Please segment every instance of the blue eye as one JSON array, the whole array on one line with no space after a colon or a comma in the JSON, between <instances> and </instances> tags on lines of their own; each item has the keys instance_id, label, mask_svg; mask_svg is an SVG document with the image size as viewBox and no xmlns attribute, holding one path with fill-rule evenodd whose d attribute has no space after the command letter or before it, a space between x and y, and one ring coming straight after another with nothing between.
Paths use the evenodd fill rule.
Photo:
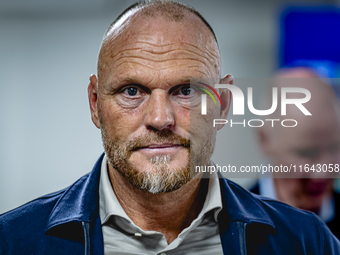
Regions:
<instances>
[{"instance_id":1,"label":"blue eye","mask_svg":"<svg viewBox=\"0 0 340 255\"><path fill-rule=\"evenodd\" d=\"M138 94L138 89L134 87L130 87L126 89L127 94L130 96L134 96Z\"/></svg>"},{"instance_id":2,"label":"blue eye","mask_svg":"<svg viewBox=\"0 0 340 255\"><path fill-rule=\"evenodd\" d=\"M180 90L182 94L186 96L190 95L191 91L191 88L188 86L184 86L186 87L182 87Z\"/></svg>"}]
</instances>

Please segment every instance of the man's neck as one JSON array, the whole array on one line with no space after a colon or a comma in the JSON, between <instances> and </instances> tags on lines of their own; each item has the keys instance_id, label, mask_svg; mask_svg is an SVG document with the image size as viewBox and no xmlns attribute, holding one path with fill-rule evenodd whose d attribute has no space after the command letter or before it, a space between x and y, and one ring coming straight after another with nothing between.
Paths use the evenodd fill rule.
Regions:
<instances>
[{"instance_id":1,"label":"man's neck","mask_svg":"<svg viewBox=\"0 0 340 255\"><path fill-rule=\"evenodd\" d=\"M110 180L114 192L123 209L133 222L143 230L151 230L163 233L168 243L171 243L180 234L182 230L188 227L194 219L196 219L203 207L207 192L208 186L208 182L203 182L201 178L195 178L190 181L177 190L165 193L155 194L140 190L134 187L116 170L108 163Z\"/></svg>"}]
</instances>

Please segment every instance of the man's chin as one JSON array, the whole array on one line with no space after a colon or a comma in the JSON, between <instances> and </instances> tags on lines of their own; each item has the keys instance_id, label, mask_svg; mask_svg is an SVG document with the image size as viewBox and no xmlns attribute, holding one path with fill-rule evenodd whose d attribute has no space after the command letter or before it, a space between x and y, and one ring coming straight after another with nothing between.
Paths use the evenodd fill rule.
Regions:
<instances>
[{"instance_id":1,"label":"man's chin","mask_svg":"<svg viewBox=\"0 0 340 255\"><path fill-rule=\"evenodd\" d=\"M190 168L186 166L182 168L172 168L168 165L164 164L148 164L146 167L140 168L129 167L120 172L129 182L132 186L142 191L149 192L155 194L170 192L178 189L187 183L191 179Z\"/></svg>"}]
</instances>

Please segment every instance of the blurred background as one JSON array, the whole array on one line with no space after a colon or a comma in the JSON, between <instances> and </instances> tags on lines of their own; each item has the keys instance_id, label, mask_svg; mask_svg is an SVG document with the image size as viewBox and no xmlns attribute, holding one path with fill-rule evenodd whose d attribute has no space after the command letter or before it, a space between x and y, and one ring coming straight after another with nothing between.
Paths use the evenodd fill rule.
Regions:
<instances>
[{"instance_id":1,"label":"blurred background","mask_svg":"<svg viewBox=\"0 0 340 255\"><path fill-rule=\"evenodd\" d=\"M87 88L89 75L96 72L96 60L101 39L108 25L126 8L136 1L124 0L80 0L39 1L31 0L0 0L0 73L1 77L0 124L0 213L14 208L37 197L66 187L91 170L96 160L103 151L100 132L92 123L87 100ZM325 1L219 0L202 1L198 0L183 1L199 10L214 29L219 43L222 57L223 74L231 73L236 78L269 78L277 68L293 60L294 56L283 53L282 17L289 6L310 7L322 10L320 5L335 6L340 6L340 1ZM233 129L224 128L218 135L213 160L220 165L237 164L249 165L260 164L265 160L258 148L253 128ZM249 178L235 180L245 187L250 187L254 181ZM319 28L311 29L315 37L321 37ZM260 97L261 88L253 93L256 98ZM330 51L330 56L335 56L334 51ZM336 26L330 29L339 30ZM292 57L287 59L282 56Z\"/></svg>"}]
</instances>

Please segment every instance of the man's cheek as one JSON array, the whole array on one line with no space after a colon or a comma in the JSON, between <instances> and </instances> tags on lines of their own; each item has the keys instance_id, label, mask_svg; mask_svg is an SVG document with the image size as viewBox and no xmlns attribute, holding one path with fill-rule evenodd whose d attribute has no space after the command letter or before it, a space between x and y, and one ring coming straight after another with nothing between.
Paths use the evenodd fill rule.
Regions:
<instances>
[{"instance_id":1,"label":"man's cheek","mask_svg":"<svg viewBox=\"0 0 340 255\"><path fill-rule=\"evenodd\" d=\"M133 118L129 113L123 110L121 110L111 104L103 104L105 105L100 105L99 110L101 118L101 120L106 127L110 130L115 130L116 132L120 132L126 130L126 127L128 127Z\"/></svg>"}]
</instances>

